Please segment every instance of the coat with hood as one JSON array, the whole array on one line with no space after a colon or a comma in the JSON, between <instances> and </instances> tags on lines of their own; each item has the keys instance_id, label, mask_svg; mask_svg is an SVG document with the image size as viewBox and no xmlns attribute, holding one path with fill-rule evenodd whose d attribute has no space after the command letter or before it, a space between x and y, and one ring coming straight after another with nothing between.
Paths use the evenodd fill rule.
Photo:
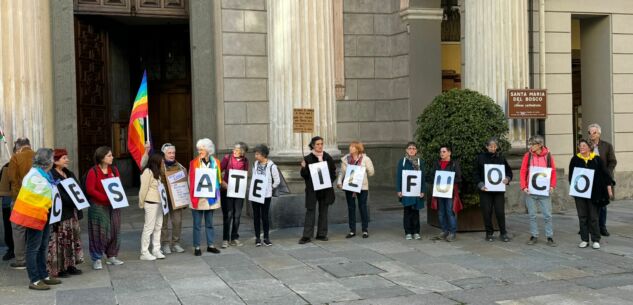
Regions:
<instances>
[{"instance_id":1,"label":"coat with hood","mask_svg":"<svg viewBox=\"0 0 633 305\"><path fill-rule=\"evenodd\" d=\"M556 188L557 182L556 168L553 157L549 152L550 152L548 148L543 145L539 154L531 151L526 152L523 158L521 167L520 172L520 182L521 190L528 188L528 184L529 167L543 167L548 167L552 168L550 186L552 188ZM549 159L549 167L548 165L548 157ZM528 168L528 161L530 163Z\"/></svg>"}]
</instances>

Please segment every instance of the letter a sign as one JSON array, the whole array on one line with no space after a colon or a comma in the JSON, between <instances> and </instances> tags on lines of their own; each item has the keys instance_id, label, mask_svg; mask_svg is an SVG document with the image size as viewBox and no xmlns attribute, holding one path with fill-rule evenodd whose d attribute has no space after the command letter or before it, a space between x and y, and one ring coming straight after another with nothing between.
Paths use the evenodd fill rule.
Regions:
<instances>
[{"instance_id":1,"label":"letter a sign","mask_svg":"<svg viewBox=\"0 0 633 305\"><path fill-rule=\"evenodd\" d=\"M201 198L215 198L216 196L217 168L196 168L195 171L195 176L194 197Z\"/></svg>"},{"instance_id":2,"label":"letter a sign","mask_svg":"<svg viewBox=\"0 0 633 305\"><path fill-rule=\"evenodd\" d=\"M449 171L441 171L439 170L435 172L433 191L433 197L449 198L453 198L453 190L455 178L455 172Z\"/></svg>"},{"instance_id":3,"label":"letter a sign","mask_svg":"<svg viewBox=\"0 0 633 305\"><path fill-rule=\"evenodd\" d=\"M595 172L593 169L575 167L573 171L571 182L569 195L574 197L578 197L590 199L592 192L593 180Z\"/></svg>"},{"instance_id":4,"label":"letter a sign","mask_svg":"<svg viewBox=\"0 0 633 305\"><path fill-rule=\"evenodd\" d=\"M313 187L315 191L332 187L332 183L329 172L328 166L326 161L322 161L315 163L309 164L309 171L312 179Z\"/></svg>"},{"instance_id":5,"label":"letter a sign","mask_svg":"<svg viewBox=\"0 0 633 305\"><path fill-rule=\"evenodd\" d=\"M545 196L549 196L550 183L551 175L551 168L537 167L530 167L529 174L529 181L528 179L529 186L528 188L529 194L536 195Z\"/></svg>"}]
</instances>

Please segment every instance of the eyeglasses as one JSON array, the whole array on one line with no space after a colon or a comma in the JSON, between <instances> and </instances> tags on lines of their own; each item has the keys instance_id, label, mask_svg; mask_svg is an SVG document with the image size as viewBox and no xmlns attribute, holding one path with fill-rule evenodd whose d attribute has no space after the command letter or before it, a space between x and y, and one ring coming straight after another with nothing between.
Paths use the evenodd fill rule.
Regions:
<instances>
[{"instance_id":1,"label":"eyeglasses","mask_svg":"<svg viewBox=\"0 0 633 305\"><path fill-rule=\"evenodd\" d=\"M599 133L597 132L592 132L588 131L588 135L594 135Z\"/></svg>"}]
</instances>

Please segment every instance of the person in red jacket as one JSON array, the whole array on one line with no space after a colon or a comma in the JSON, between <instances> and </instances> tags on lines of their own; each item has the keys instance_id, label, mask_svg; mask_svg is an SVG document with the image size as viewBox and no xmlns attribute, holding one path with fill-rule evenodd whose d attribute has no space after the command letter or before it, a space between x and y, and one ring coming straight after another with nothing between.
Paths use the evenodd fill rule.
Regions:
<instances>
[{"instance_id":1,"label":"person in red jacket","mask_svg":"<svg viewBox=\"0 0 633 305\"><path fill-rule=\"evenodd\" d=\"M524 155L520 171L520 184L521 188L526 194L526 205L528 210L530 221L530 230L531 236L527 243L529 246L537 243L539 232L536 216L537 212L536 205L538 204L543 215L545 227L545 233L547 240L547 245L552 246L557 246L553 239L553 232L552 217L551 213L552 209L551 199L549 195L545 196L533 194L530 194L528 183L530 168L537 167L551 168L550 183L549 193L553 192L556 187L556 174L554 160L548 148L544 146L544 140L542 136L537 135L532 137L528 140L529 144L529 151Z\"/></svg>"},{"instance_id":2,"label":"person in red jacket","mask_svg":"<svg viewBox=\"0 0 633 305\"><path fill-rule=\"evenodd\" d=\"M119 209L113 209L102 184L100 180L119 176L118 170L112 166L113 160L113 156L110 148L105 145L96 149L94 156L95 166L89 169L86 178L86 195L90 203L88 214L89 251L93 264L93 269L98 270L103 269L101 259L105 252L107 258L106 263L112 265L120 265L124 263L117 258L120 245L120 235L121 215Z\"/></svg>"}]
</instances>

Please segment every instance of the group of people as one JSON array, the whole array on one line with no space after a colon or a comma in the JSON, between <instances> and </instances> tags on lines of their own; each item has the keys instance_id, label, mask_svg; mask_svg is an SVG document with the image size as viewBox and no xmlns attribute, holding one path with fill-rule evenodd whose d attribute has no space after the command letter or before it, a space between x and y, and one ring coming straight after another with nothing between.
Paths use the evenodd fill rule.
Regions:
<instances>
[{"instance_id":1,"label":"group of people","mask_svg":"<svg viewBox=\"0 0 633 305\"><path fill-rule=\"evenodd\" d=\"M284 179L275 163L269 159L269 148L262 143L254 147L255 162L249 167L248 146L242 142L236 143L232 151L220 160L215 157L215 144L205 137L196 142L197 155L186 168L176 160L176 147L169 143L162 145L159 153L149 154L149 144L141 162L142 167L138 206L144 210L145 221L141 237L140 260L164 259L166 254L186 252L180 243L183 210L190 207L193 220L193 254L202 255L201 244L202 222L204 222L207 252L220 253L214 242L213 213L219 209L223 215L223 230L221 247L242 246L239 233L240 220L245 200L250 200L254 220L255 246L271 246L270 229L270 207L273 194ZM62 180L78 178L67 168L70 161L67 150L42 148L33 152L28 139L17 139L10 162L3 167L0 191L2 198L5 241L9 248L2 260L16 259L9 266L18 269L27 269L31 289L44 290L61 283L60 278L83 273L76 267L84 261L79 222L85 213L78 208L64 187L57 187ZM328 208L335 200L334 187L344 190L348 209L349 230L346 239L357 236L356 207L360 210L362 238L369 238L368 179L376 170L362 143L355 141L350 144L348 153L341 158L341 169L337 175L335 160L324 149L324 139L316 135L309 143L310 153L301 160L300 173L305 182L305 222L300 244L311 242L313 238L320 241L328 241ZM448 196L431 196L430 207L437 210L442 233L433 239L451 242L456 239L457 215L462 208L459 189L462 179L460 163L452 157L452 148L448 145L441 145L438 159L434 160L431 172L425 173L425 160L419 155L416 143L408 142L403 158L397 161L396 180L397 196L403 207L403 223L406 240L421 240L419 211L425 207L427 183L440 184L435 172L450 172L452 191ZM617 163L611 144L600 140L600 127L593 123L589 128L590 140L579 140L578 151L569 164L570 184L573 171L578 168L594 170L591 198L574 197L578 213L581 240L580 247L600 248L600 237L610 235L606 229L606 205L613 196L613 171ZM113 207L101 180L120 177L110 147L102 146L94 152L94 164L81 179L80 184L90 204L87 212L89 251L93 269L100 270L105 256L105 263L111 265L124 264L118 257L120 245L121 210ZM520 172L520 187L526 194L526 204L530 220L530 244L537 244L539 233L536 218L538 206L543 214L547 244L554 247L550 196L530 193L529 172L538 167L551 169L549 193L556 189L556 174L554 160L540 135L529 138L529 151L524 154ZM489 190L485 184L487 166L496 165L504 168L504 176L499 178L506 186L513 178L512 171L503 155L499 153L497 139L491 138L486 144L486 150L476 157L474 180L478 189L487 241L495 241L492 214L496 216L502 242L510 241L505 224L505 206L504 191ZM248 172L250 168L252 175L262 177L263 200L258 201L246 196L237 196L228 190L231 171ZM55 193L62 199L61 221L48 225ZM354 191L347 188L353 179L347 172L347 168L362 169L361 178ZM403 179L410 180L409 173L418 178L419 193L403 189ZM325 176L328 187L320 187ZM208 188L212 192L202 192L201 188ZM182 196L183 186L188 195ZM316 170L317 163L324 166Z\"/></svg>"}]
</instances>

